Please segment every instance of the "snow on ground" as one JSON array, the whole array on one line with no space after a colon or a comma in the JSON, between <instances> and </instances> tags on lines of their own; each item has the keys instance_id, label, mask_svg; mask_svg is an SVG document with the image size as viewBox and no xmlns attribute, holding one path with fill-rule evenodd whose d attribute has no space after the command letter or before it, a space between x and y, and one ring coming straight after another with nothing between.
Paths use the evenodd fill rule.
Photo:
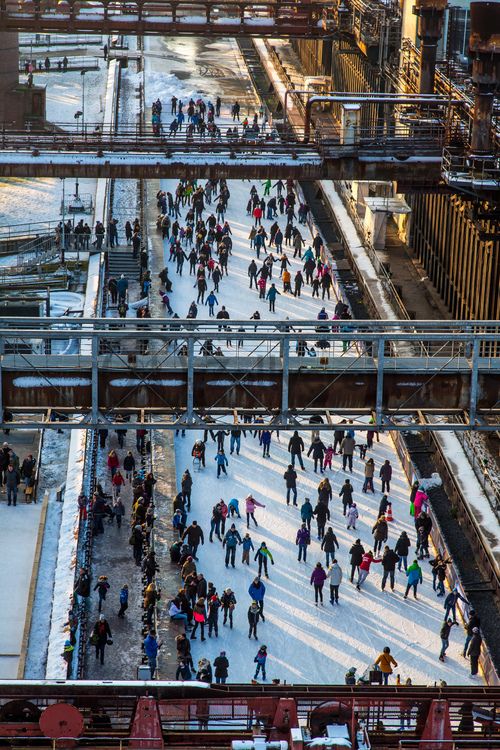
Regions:
<instances>
[{"instance_id":1,"label":"snow on ground","mask_svg":"<svg viewBox=\"0 0 500 750\"><path fill-rule=\"evenodd\" d=\"M314 563L324 559L314 534L306 565L297 562L295 536L300 524L299 509L286 506L283 475L289 460L286 448L289 435L283 431L279 443L274 433L270 459L263 459L257 440L249 435L242 442L241 456L229 456L228 478L216 479L214 442L207 443L207 468L195 474L190 520L197 519L206 534L205 546L199 549L199 568L221 593L229 585L236 593L235 629L230 631L219 622L219 639L192 642L194 661L205 655L212 660L224 648L230 661L229 682L249 681L253 676L253 660L260 642L268 645L268 681L274 677L296 683L343 683L346 670L355 665L361 673L376 657L385 645L390 645L403 680L410 675L415 683L426 684L442 678L452 685L470 682L467 662L462 658L463 630L453 628L446 665L437 661L440 647L439 632L443 618L442 600L435 598L428 562L422 562L424 581L418 601L402 599L406 579L403 573L397 573L396 593L380 592L381 572L376 564L360 593L348 581L348 550L358 535L367 550L372 547L371 528L375 522L381 495L379 480L375 496L362 495L363 465L357 458L352 477L360 516L357 532L346 530L338 495L344 476L337 457L329 475L333 486L332 525L340 543L338 559L345 573L340 592L341 604L333 609L325 595L325 606L316 609L309 579ZM253 558L249 570L243 568L239 549L236 570L224 568L224 553L217 539L211 545L208 538L212 506L222 497L227 502L235 496L244 510L244 497L250 492L267 507L256 511L259 528L250 530L255 547L265 540L276 560L266 584L265 623L258 624L259 641L249 641L247 615L250 598L247 592L257 568ZM268 313L268 302L259 301L255 290L248 290L247 268L253 254L249 249L248 236L251 224L246 208L251 182L229 181L231 195L227 217L233 231L233 247L228 276L221 283L218 301L226 306L232 318L248 318L257 308L264 319L315 318L322 305L305 286L300 302L290 295L281 295L276 302L277 314ZM390 458L394 471L391 496L395 519L388 539L393 546L401 531L406 529L414 546L415 534L409 511L409 489L391 441L384 434L372 453L378 470L383 460ZM187 263L180 279L173 265L169 264L170 276L173 282L172 307L183 318L196 294ZM187 437L177 436L175 444L178 481L187 467L193 470L191 448L196 435L189 433ZM308 495L315 505L318 477L312 473L311 461L307 461L305 473L298 469L299 507ZM175 181L165 180L160 184L163 190L175 189ZM292 264L292 279L300 264L287 251ZM246 532L244 517L235 524L242 535ZM182 76L175 95L185 97ZM227 48L220 51L226 65L231 57ZM171 59L165 60L165 73L173 72ZM331 443L331 433L321 432L324 442ZM199 317L207 317L207 309L199 307ZM165 41L153 39L149 50ZM335 301L325 304L332 315ZM195 68L185 59L184 70ZM178 39L179 47L191 43ZM273 277L279 276L279 267L275 266ZM285 223L282 217L278 221L283 230ZM272 222L263 222L267 231ZM218 94L212 86L210 96ZM311 437L303 436L307 446ZM310 236L304 227L304 239ZM189 80L186 91L194 84Z\"/></svg>"},{"instance_id":2,"label":"snow on ground","mask_svg":"<svg viewBox=\"0 0 500 750\"><path fill-rule=\"evenodd\" d=\"M0 614L0 679L16 679L26 617L26 612L41 512L43 495L39 495L40 502L28 504L24 502L24 484L18 488L17 505L8 507L5 488L0 487L0 548L2 552L2 565L0 565L0 590L3 595L4 606ZM21 462L30 452L36 457L38 442L38 435L36 431L18 431L2 437L2 442L6 441L13 447Z\"/></svg>"},{"instance_id":3,"label":"snow on ground","mask_svg":"<svg viewBox=\"0 0 500 750\"><path fill-rule=\"evenodd\" d=\"M50 679L65 679L67 666L61 656L63 646L67 636L66 624L70 602L73 595L79 519L78 497L81 491L83 479L85 451L85 430L73 430L71 433L67 465L66 486L58 542L57 559L52 600L52 611L49 636L46 669L46 677Z\"/></svg>"},{"instance_id":4,"label":"snow on ground","mask_svg":"<svg viewBox=\"0 0 500 750\"><path fill-rule=\"evenodd\" d=\"M55 429L45 431L43 451L43 467L39 489L39 498L42 499L46 491L50 492L35 595L33 603L32 618L24 675L25 679L44 679L52 609L52 599L63 504L57 501L55 490L64 483L66 472L66 465L70 436L67 430L61 436Z\"/></svg>"},{"instance_id":5,"label":"snow on ground","mask_svg":"<svg viewBox=\"0 0 500 750\"><path fill-rule=\"evenodd\" d=\"M85 78L85 122L90 124L102 121L104 101L104 89L106 77L106 63L101 60L99 70L87 72L83 77L79 71L69 71L65 73L55 70L40 77L37 82L46 86L46 115L48 120L61 126L67 125L74 129L76 121L73 114L82 109L83 78ZM45 221L59 222L63 187L62 179L22 179L10 178L0 180L0 225L19 224L26 221L28 216L30 222ZM83 178L79 180L79 194L95 193L96 179ZM74 180L66 179L65 183L66 199L74 193ZM88 215L76 214L76 219L83 218L88 221Z\"/></svg>"},{"instance_id":6,"label":"snow on ground","mask_svg":"<svg viewBox=\"0 0 500 750\"><path fill-rule=\"evenodd\" d=\"M227 585L235 591L238 602L235 631L231 633L221 626L219 639L194 646L195 658L205 655L213 659L221 648L226 648L231 663L230 678L234 682L250 680L257 643L248 641L246 614L250 601L247 591L257 568L254 561L246 571L239 561L236 571L226 571L223 564L223 552L216 540L212 546L207 540L212 506L222 496L226 502L236 496L244 507L244 497L250 492L268 507L255 513L261 528L250 531L255 547L265 540L275 558L266 596L266 623L259 625L259 642L265 642L270 652L268 678L277 677L293 682L341 683L348 667L355 666L362 672L385 645L389 645L400 666L396 671L422 685L440 678L455 684L468 682L468 668L460 653L463 634L458 628L453 633L447 663L443 665L437 659L440 646L439 632L443 616L442 601L434 596L428 562L422 562L424 581L418 601L402 599L406 579L403 572L397 574L396 593L380 592L381 571L375 564L361 594L347 580L349 548L358 535L367 550L372 547L371 528L375 522L381 496L379 480L375 497L362 495L363 463L356 459L354 476L355 497L361 516L358 532L346 531L338 496L344 477L337 457L330 475L333 488L332 525L340 543L339 561L344 571L340 607L332 608L327 599L324 608L316 609L309 580L313 565L323 559L317 539L313 539L306 566L296 561L295 535L300 525L299 509L286 507L283 474L288 463L287 447L289 434L282 432L280 444L274 435L270 459L262 459L257 440L249 436L243 443L241 456L229 456L229 478L216 479L214 443L209 442L207 468L195 476L192 519L197 519L206 533L205 547L201 549L199 568L208 580L213 580L220 594ZM229 266L229 277L222 282L219 303L226 304L232 318L246 318L257 308L264 318L315 318L323 303L311 298L309 287L300 301L289 295L278 297L276 314L268 313L267 304L258 300L255 290L249 291L246 271L251 255L247 245L251 219L245 214L250 182L229 182L231 195L227 217L232 227L234 244ZM390 458L395 472L391 495L396 522L391 525L389 542L394 545L401 531L406 530L415 545L415 533L409 511L409 488L390 440L384 435L373 451L377 475L383 460ZM171 269L174 286L172 305L180 315L185 315L193 296L193 276L178 277ZM318 476L314 475L309 460L306 473L299 470L299 507L308 495L315 505ZM176 439L176 466L179 479L186 467L192 468L191 448L195 435ZM236 522L241 535L246 531L243 519ZM323 431L322 438L325 443L331 442L331 434ZM292 259L292 276L300 264ZM335 303L333 299L326 307L331 315ZM304 440L307 446L311 438L304 434ZM165 181L163 189L173 187Z\"/></svg>"}]
</instances>

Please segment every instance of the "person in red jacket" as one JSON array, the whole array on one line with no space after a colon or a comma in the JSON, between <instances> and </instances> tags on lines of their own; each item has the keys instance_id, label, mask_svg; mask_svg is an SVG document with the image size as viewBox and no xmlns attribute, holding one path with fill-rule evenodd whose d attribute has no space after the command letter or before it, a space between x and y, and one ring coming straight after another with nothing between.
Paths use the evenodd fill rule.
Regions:
<instances>
[{"instance_id":1,"label":"person in red jacket","mask_svg":"<svg viewBox=\"0 0 500 750\"><path fill-rule=\"evenodd\" d=\"M113 499L116 499L120 495L121 491L121 487L125 484L125 480L119 469L117 469L114 474L112 480L112 489Z\"/></svg>"},{"instance_id":2,"label":"person in red jacket","mask_svg":"<svg viewBox=\"0 0 500 750\"><path fill-rule=\"evenodd\" d=\"M256 227L261 223L262 215L263 214L262 209L259 204L254 209L252 214L254 218Z\"/></svg>"},{"instance_id":3,"label":"person in red jacket","mask_svg":"<svg viewBox=\"0 0 500 750\"><path fill-rule=\"evenodd\" d=\"M318 597L321 602L321 605L323 605L323 586L326 579L327 575L321 563L319 561L311 574L310 584L314 585L315 597L315 605L318 606Z\"/></svg>"},{"instance_id":4,"label":"person in red jacket","mask_svg":"<svg viewBox=\"0 0 500 750\"><path fill-rule=\"evenodd\" d=\"M375 559L372 551L371 550L364 554L363 554L360 566L358 567L360 568L358 580L356 587L359 591L361 586L361 585L366 579L370 571L370 567L372 563L380 563L382 559Z\"/></svg>"},{"instance_id":5,"label":"person in red jacket","mask_svg":"<svg viewBox=\"0 0 500 750\"><path fill-rule=\"evenodd\" d=\"M116 471L120 464L118 457L115 450L111 450L108 455L107 464L111 472L111 477L113 478Z\"/></svg>"}]
</instances>

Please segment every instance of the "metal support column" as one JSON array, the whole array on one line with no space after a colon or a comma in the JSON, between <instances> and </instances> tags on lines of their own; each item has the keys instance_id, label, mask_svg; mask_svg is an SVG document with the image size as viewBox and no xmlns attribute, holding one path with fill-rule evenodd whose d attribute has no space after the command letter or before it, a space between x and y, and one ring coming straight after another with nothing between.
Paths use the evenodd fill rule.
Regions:
<instances>
[{"instance_id":1,"label":"metal support column","mask_svg":"<svg viewBox=\"0 0 500 750\"><path fill-rule=\"evenodd\" d=\"M377 373L376 396L376 421L378 425L382 422L383 400L384 370L385 348L385 339L381 338L378 342L377 361Z\"/></svg>"},{"instance_id":2,"label":"metal support column","mask_svg":"<svg viewBox=\"0 0 500 750\"><path fill-rule=\"evenodd\" d=\"M193 338L189 338L187 342L188 358L187 381L186 408L186 420L189 424L193 421L194 399L194 344L195 342Z\"/></svg>"},{"instance_id":3,"label":"metal support column","mask_svg":"<svg viewBox=\"0 0 500 750\"><path fill-rule=\"evenodd\" d=\"M289 400L289 363L290 343L289 339L282 339L282 385L281 408L282 419L286 425L288 422Z\"/></svg>"},{"instance_id":4,"label":"metal support column","mask_svg":"<svg viewBox=\"0 0 500 750\"><path fill-rule=\"evenodd\" d=\"M92 359L91 366L92 409L92 422L97 424L99 415L99 402L98 379L98 363L99 345L100 341L98 336L94 334L92 337L91 348Z\"/></svg>"},{"instance_id":5,"label":"metal support column","mask_svg":"<svg viewBox=\"0 0 500 750\"><path fill-rule=\"evenodd\" d=\"M474 428L476 421L477 398L478 394L478 370L480 346L480 340L476 337L473 342L472 347L471 377L470 388L470 395L469 418L470 426Z\"/></svg>"}]
</instances>

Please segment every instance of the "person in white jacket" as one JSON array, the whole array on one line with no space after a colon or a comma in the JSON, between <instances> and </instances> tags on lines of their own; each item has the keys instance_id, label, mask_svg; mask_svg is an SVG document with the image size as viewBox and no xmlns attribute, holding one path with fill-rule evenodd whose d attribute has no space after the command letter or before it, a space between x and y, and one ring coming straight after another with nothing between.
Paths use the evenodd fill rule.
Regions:
<instances>
[{"instance_id":1,"label":"person in white jacket","mask_svg":"<svg viewBox=\"0 0 500 750\"><path fill-rule=\"evenodd\" d=\"M350 528L356 529L356 522L359 516L357 508L356 503L352 503L352 505L348 508L346 516L347 526L348 531Z\"/></svg>"},{"instance_id":2,"label":"person in white jacket","mask_svg":"<svg viewBox=\"0 0 500 750\"><path fill-rule=\"evenodd\" d=\"M331 566L329 568L327 574L327 579L330 585L330 602L333 606L334 603L339 604L339 594L338 596L339 589L342 579L343 573L342 569L338 563L336 559L334 559Z\"/></svg>"}]
</instances>

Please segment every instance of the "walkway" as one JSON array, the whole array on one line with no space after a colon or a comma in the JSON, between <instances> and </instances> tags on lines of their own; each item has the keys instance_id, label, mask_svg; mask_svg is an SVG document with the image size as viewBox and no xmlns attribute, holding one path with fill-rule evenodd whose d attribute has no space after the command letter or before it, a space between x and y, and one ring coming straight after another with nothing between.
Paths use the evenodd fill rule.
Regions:
<instances>
[{"instance_id":1,"label":"walkway","mask_svg":"<svg viewBox=\"0 0 500 750\"><path fill-rule=\"evenodd\" d=\"M25 504L23 490L24 485L20 484L18 495L18 503L15 508L7 506L5 487L0 489L0 549L2 553L2 563L0 567L0 590L3 594L3 607L0 613L0 679L16 679L18 675L19 660L23 648L27 645L24 641L24 630L30 591L33 565L37 543L43 498L39 498L37 503ZM31 452L36 459L38 454L39 436L38 431L12 430L9 435L4 435L4 439L14 450L21 462Z\"/></svg>"}]
</instances>

